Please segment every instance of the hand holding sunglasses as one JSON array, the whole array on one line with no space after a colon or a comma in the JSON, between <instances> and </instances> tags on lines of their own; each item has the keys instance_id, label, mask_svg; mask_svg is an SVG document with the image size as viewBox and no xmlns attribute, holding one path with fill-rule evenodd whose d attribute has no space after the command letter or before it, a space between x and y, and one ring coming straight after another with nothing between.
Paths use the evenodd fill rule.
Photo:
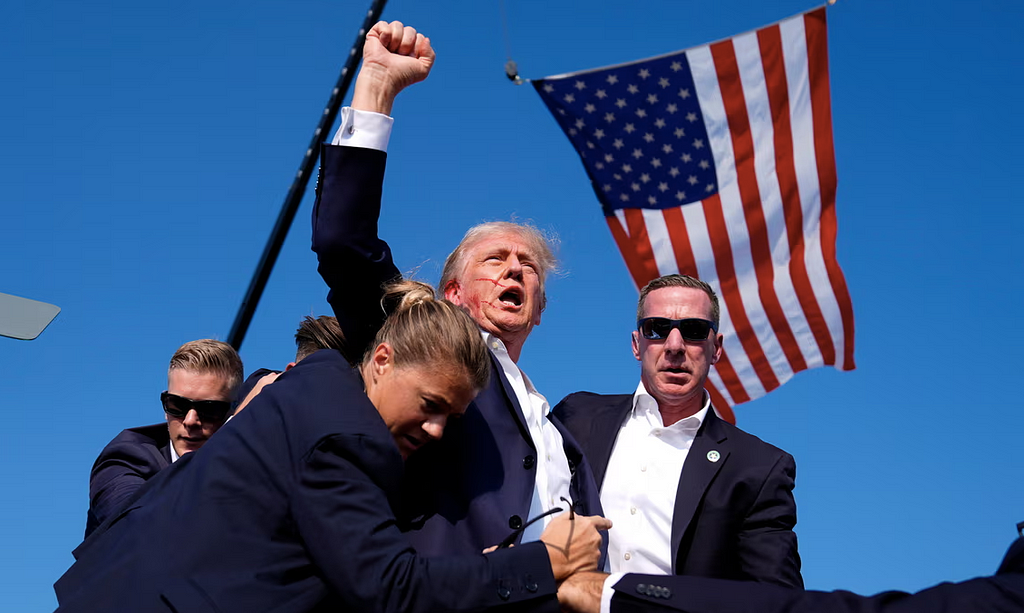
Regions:
<instances>
[{"instance_id":1,"label":"hand holding sunglasses","mask_svg":"<svg viewBox=\"0 0 1024 613\"><path fill-rule=\"evenodd\" d=\"M231 405L230 401L210 400L194 400L164 391L160 397L165 412L175 418L184 419L193 408L201 421L213 423L222 422L227 418Z\"/></svg>"},{"instance_id":2,"label":"hand holding sunglasses","mask_svg":"<svg viewBox=\"0 0 1024 613\"><path fill-rule=\"evenodd\" d=\"M697 318L672 319L661 317L649 317L638 320L637 329L644 338L650 340L666 340L673 329L678 329L683 340L695 342L707 340L710 331L718 332L718 325L713 321Z\"/></svg>"}]
</instances>

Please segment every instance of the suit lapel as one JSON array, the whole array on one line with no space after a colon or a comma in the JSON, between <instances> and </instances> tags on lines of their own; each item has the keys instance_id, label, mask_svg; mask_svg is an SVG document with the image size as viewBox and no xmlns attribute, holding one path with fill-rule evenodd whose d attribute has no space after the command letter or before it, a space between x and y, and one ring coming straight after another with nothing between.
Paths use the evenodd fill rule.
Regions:
<instances>
[{"instance_id":1,"label":"suit lapel","mask_svg":"<svg viewBox=\"0 0 1024 613\"><path fill-rule=\"evenodd\" d=\"M674 572L679 572L676 567L680 543L693 518L696 509L711 482L728 459L730 453L727 443L727 436L720 420L715 414L713 407L707 414L688 453L681 475L677 491L673 516L671 541L672 545L671 558ZM714 450L718 455L713 454L709 455ZM718 458L714 462L711 458Z\"/></svg>"},{"instance_id":2,"label":"suit lapel","mask_svg":"<svg viewBox=\"0 0 1024 613\"><path fill-rule=\"evenodd\" d=\"M493 353L489 352L492 360L492 374L501 383L497 385L492 382L491 386L495 389L496 395L500 397L503 393L506 403L506 407L510 407L509 411L513 416L519 428L524 440L528 442L533 449L536 450L536 446L532 439L525 417L524 413L514 390L505 375L504 370L497 358Z\"/></svg>"}]
</instances>

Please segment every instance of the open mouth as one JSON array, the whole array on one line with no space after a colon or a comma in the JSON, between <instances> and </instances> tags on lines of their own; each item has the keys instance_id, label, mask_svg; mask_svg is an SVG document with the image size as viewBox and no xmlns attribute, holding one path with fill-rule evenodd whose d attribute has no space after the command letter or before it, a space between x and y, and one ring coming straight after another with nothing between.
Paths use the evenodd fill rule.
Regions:
<instances>
[{"instance_id":1,"label":"open mouth","mask_svg":"<svg viewBox=\"0 0 1024 613\"><path fill-rule=\"evenodd\" d=\"M499 300L503 305L513 307L518 307L522 306L523 300L523 295L522 290L514 287L505 290L499 297Z\"/></svg>"}]
</instances>

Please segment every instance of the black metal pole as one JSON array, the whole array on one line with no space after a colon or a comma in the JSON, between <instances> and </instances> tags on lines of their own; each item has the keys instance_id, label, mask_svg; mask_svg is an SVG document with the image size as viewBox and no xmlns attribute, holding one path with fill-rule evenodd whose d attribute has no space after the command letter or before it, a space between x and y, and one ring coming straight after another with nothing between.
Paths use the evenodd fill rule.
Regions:
<instances>
[{"instance_id":1,"label":"black metal pole","mask_svg":"<svg viewBox=\"0 0 1024 613\"><path fill-rule=\"evenodd\" d=\"M310 144L305 153L299 169L287 194L283 205L229 334L228 343L239 350L288 232L303 198L310 177L314 171L319 157L320 147L326 133L334 124L345 96L362 58L362 51L366 33L379 19L387 0L373 0L344 67L324 109Z\"/></svg>"}]
</instances>

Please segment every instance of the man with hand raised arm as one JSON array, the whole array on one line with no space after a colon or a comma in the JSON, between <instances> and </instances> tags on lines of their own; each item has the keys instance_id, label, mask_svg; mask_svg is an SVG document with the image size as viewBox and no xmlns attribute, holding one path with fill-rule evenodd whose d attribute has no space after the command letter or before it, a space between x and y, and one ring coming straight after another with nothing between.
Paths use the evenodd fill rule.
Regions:
<instances>
[{"instance_id":1,"label":"man with hand raised arm","mask_svg":"<svg viewBox=\"0 0 1024 613\"><path fill-rule=\"evenodd\" d=\"M446 261L440 287L448 299L464 308L476 322L491 354L492 378L460 420L450 424L442 438L408 462L402 519L417 550L430 554L469 553L511 537L514 543L536 540L551 516L531 524L529 520L560 506L573 505L577 512L593 515L601 512L596 487L578 445L558 422L550 418L548 402L516 364L528 337L540 321L545 302L544 281L556 262L546 237L530 226L496 221L471 228ZM428 38L399 22L379 23L367 34L362 65L350 107L342 109L341 125L331 145L324 145L313 218L313 249L318 255L319 271L331 290L328 297L351 348L349 361L357 360L382 323L381 286L400 276L388 245L377 234L387 145L393 120L389 115L396 97L405 87L427 78L436 58Z\"/></svg>"}]
</instances>

